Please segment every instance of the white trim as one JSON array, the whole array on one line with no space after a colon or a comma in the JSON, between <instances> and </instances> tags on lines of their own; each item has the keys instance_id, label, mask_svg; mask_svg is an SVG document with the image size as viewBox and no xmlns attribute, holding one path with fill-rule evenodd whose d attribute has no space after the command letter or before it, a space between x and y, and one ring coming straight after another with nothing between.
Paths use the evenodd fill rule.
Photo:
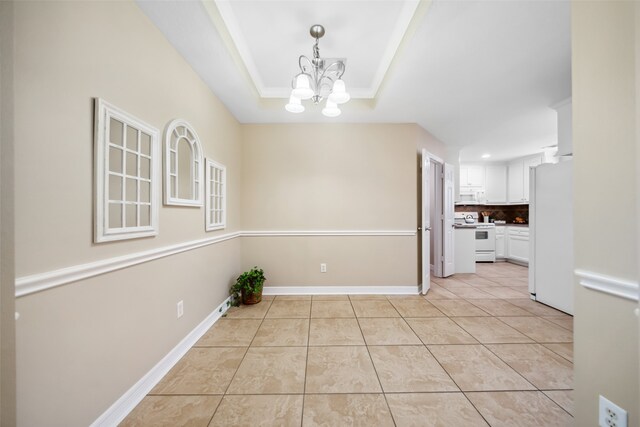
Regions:
<instances>
[{"instance_id":1,"label":"white trim","mask_svg":"<svg viewBox=\"0 0 640 427\"><path fill-rule=\"evenodd\" d=\"M47 289L96 276L157 259L232 239L240 236L240 232L235 232L163 247L159 248L106 259L47 272L16 278L16 297L20 297Z\"/></svg>"},{"instance_id":2,"label":"white trim","mask_svg":"<svg viewBox=\"0 0 640 427\"><path fill-rule=\"evenodd\" d=\"M416 236L416 230L259 230L257 231L243 231L241 236L246 237L279 236Z\"/></svg>"},{"instance_id":3,"label":"white trim","mask_svg":"<svg viewBox=\"0 0 640 427\"><path fill-rule=\"evenodd\" d=\"M579 284L586 288L598 291L614 296L616 296L634 301L639 301L639 289L640 287L638 282L604 275L579 269L575 269L575 274L579 279Z\"/></svg>"},{"instance_id":4,"label":"white trim","mask_svg":"<svg viewBox=\"0 0 640 427\"><path fill-rule=\"evenodd\" d=\"M114 403L99 417L91 424L92 427L105 426L114 426L119 424L140 402L167 373L227 310L230 298L227 298L194 329L183 339L146 374Z\"/></svg>"},{"instance_id":5,"label":"white trim","mask_svg":"<svg viewBox=\"0 0 640 427\"><path fill-rule=\"evenodd\" d=\"M335 230L331 231L323 230L299 230L295 231L239 231L167 246L73 266L51 271L24 276L17 278L15 285L15 294L17 298L37 292L129 267L146 262L180 253L239 237L251 237L274 236L284 237L293 236L415 236L417 231L407 230L372 230Z\"/></svg>"},{"instance_id":6,"label":"white trim","mask_svg":"<svg viewBox=\"0 0 640 427\"><path fill-rule=\"evenodd\" d=\"M342 295L346 294L359 295L381 294L386 295L419 295L419 289L417 285L412 285L408 286L265 286L263 289L263 295Z\"/></svg>"}]
</instances>

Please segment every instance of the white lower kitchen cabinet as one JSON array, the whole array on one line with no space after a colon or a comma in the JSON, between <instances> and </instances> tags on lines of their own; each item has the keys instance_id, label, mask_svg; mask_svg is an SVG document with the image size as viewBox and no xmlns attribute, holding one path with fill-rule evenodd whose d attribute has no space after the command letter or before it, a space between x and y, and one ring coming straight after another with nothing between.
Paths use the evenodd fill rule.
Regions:
<instances>
[{"instance_id":1,"label":"white lower kitchen cabinet","mask_svg":"<svg viewBox=\"0 0 640 427\"><path fill-rule=\"evenodd\" d=\"M506 227L507 246L508 248L507 258L524 263L529 263L529 227Z\"/></svg>"},{"instance_id":2,"label":"white lower kitchen cabinet","mask_svg":"<svg viewBox=\"0 0 640 427\"><path fill-rule=\"evenodd\" d=\"M505 241L505 229L508 227L499 226L501 227L496 227L496 241L495 252L496 258L506 258L507 255Z\"/></svg>"},{"instance_id":3,"label":"white lower kitchen cabinet","mask_svg":"<svg viewBox=\"0 0 640 427\"><path fill-rule=\"evenodd\" d=\"M476 273L476 261L475 257L476 253L475 244L475 228L455 228L454 233L455 238L454 247L455 273Z\"/></svg>"}]
</instances>

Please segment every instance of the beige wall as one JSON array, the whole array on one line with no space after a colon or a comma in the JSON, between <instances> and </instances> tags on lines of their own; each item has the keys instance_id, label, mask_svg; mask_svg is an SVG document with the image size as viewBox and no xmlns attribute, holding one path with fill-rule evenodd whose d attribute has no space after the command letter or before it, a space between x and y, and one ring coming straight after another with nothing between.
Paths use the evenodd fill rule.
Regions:
<instances>
[{"instance_id":1,"label":"beige wall","mask_svg":"<svg viewBox=\"0 0 640 427\"><path fill-rule=\"evenodd\" d=\"M244 230L378 230L382 229L401 230L415 230L415 179L416 125L326 124L305 124L301 125L244 125L242 129L243 149L243 185L242 189L243 225Z\"/></svg>"},{"instance_id":2,"label":"beige wall","mask_svg":"<svg viewBox=\"0 0 640 427\"><path fill-rule=\"evenodd\" d=\"M15 25L16 268L18 277L239 230L240 224L241 153L239 135L240 126L171 45L133 2L18 2L14 5ZM21 426L80 426L90 424L162 358L227 297L229 286L240 271L240 238L220 243L19 298L15 308L22 314L17 324L18 419ZM93 97L100 97L162 130L172 118L184 118L197 130L206 155L228 166L228 227L223 232L204 232L204 208L164 207L160 210L160 233L157 237L94 245L92 241ZM176 320L176 302L184 300L185 316Z\"/></svg>"},{"instance_id":3,"label":"beige wall","mask_svg":"<svg viewBox=\"0 0 640 427\"><path fill-rule=\"evenodd\" d=\"M243 185L242 189L243 225L244 230L370 230L374 231L389 230L415 231L417 227L417 179L416 152L421 143L436 155L443 152L444 145L415 125L395 124L308 124L303 125L245 125L242 130L243 150ZM417 285L417 236L322 236L270 237L243 237L243 268L259 264L269 279L266 286L340 285L347 286L369 285L390 286ZM319 273L320 262L327 263L328 273Z\"/></svg>"},{"instance_id":4,"label":"beige wall","mask_svg":"<svg viewBox=\"0 0 640 427\"><path fill-rule=\"evenodd\" d=\"M638 72L635 68L635 40L638 23L637 4L631 1L574 1L572 8L573 116L575 192L575 258L576 268L634 281L638 280L638 237L637 130L636 86L638 82ZM637 303L585 289L576 283L575 304L575 380L576 426L596 425L598 410L598 395L602 394L628 411L630 427L639 425L638 320L633 313Z\"/></svg>"},{"instance_id":5,"label":"beige wall","mask_svg":"<svg viewBox=\"0 0 640 427\"><path fill-rule=\"evenodd\" d=\"M13 91L13 6L11 2L0 2L0 167L0 327L0 426L15 426L16 408L15 392L16 388L15 359L14 282L14 194Z\"/></svg>"},{"instance_id":6,"label":"beige wall","mask_svg":"<svg viewBox=\"0 0 640 427\"><path fill-rule=\"evenodd\" d=\"M229 203L228 230L239 230L238 206L240 155L239 124L145 15L131 2L46 2L17 2L15 31L16 59L16 160L20 165L16 173L16 203L21 211L16 223L17 276L21 276L188 240L204 237L204 208L164 207L160 212L160 233L158 237L97 245L92 243L93 97L100 97L163 131L169 121L176 118L186 119L199 134L205 155L227 165ZM59 250L60 236L64 236L67 250ZM55 188L48 184L55 180Z\"/></svg>"},{"instance_id":7,"label":"beige wall","mask_svg":"<svg viewBox=\"0 0 640 427\"><path fill-rule=\"evenodd\" d=\"M240 125L133 2L17 2L14 7L15 66L16 270L18 278L239 230L417 230L417 150L422 147L444 158L444 145L416 125ZM270 285L362 285L405 286L417 284L417 238L413 236L242 237L17 298L17 392L19 425L73 426L90 424L136 382L227 297L228 288L242 268L257 264L264 268ZM161 207L158 237L93 245L93 97L100 97L162 130L172 118L185 118L199 133L205 154L228 166L228 223L225 231L205 233L203 208ZM175 320L176 302L184 299L185 316ZM328 274L319 275L319 262L328 263Z\"/></svg>"}]
</instances>

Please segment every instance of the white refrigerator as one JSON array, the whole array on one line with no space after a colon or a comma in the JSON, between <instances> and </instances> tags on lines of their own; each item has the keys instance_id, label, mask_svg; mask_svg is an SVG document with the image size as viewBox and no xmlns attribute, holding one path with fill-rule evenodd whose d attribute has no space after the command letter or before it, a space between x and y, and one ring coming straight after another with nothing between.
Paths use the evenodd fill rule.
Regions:
<instances>
[{"instance_id":1,"label":"white refrigerator","mask_svg":"<svg viewBox=\"0 0 640 427\"><path fill-rule=\"evenodd\" d=\"M555 164L549 163L532 168L530 172L530 200L529 211L530 233L529 290L535 300L573 315L573 271L574 267L573 242L573 167L571 157Z\"/></svg>"}]
</instances>

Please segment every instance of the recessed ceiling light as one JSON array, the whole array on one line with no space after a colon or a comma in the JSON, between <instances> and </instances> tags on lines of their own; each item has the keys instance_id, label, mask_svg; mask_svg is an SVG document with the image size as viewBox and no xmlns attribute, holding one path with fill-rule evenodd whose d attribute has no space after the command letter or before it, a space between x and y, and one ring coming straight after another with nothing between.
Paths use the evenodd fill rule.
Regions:
<instances>
[{"instance_id":1,"label":"recessed ceiling light","mask_svg":"<svg viewBox=\"0 0 640 427\"><path fill-rule=\"evenodd\" d=\"M486 159L491 157L491 155L487 153L485 155L484 153L481 157L481 158Z\"/></svg>"}]
</instances>

